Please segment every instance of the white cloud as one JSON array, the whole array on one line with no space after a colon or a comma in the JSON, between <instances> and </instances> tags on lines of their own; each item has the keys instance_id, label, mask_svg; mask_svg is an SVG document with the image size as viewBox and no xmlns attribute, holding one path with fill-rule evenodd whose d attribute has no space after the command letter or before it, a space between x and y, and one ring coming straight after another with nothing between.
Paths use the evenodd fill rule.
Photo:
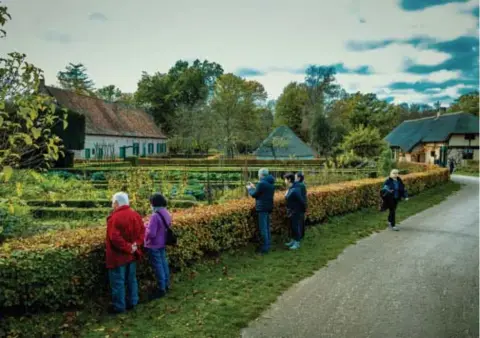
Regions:
<instances>
[{"instance_id":1,"label":"white cloud","mask_svg":"<svg viewBox=\"0 0 480 338\"><path fill-rule=\"evenodd\" d=\"M346 50L346 42L353 41L400 39L425 36L441 41L452 39L462 35L476 36L478 21L467 10L475 6L476 0L465 4L452 3L415 12L406 12L400 9L397 0L337 0L333 1L303 0L296 1L248 0L237 2L218 0L195 2L191 0L143 1L123 0L121 7L116 0L69 2L62 0L12 1L9 5L13 19L6 27L9 35L0 46L1 53L17 50L27 53L30 61L45 70L47 82L54 83L57 72L69 62L84 62L97 86L115 84L125 91L134 91L142 71L165 72L179 59L206 59L220 63L228 73L243 67L266 69L300 68L308 64L333 64L344 62L347 67L369 65L380 75L366 76L340 74L337 79L350 90L377 91L392 82L429 80L438 81L458 75L439 72L432 75L401 74L406 58L414 62L429 65L439 64L448 58L448 54L394 43L386 48L361 53ZM302 81L304 76L277 71L258 78L272 97L277 97L289 81ZM39 32L47 32L53 27L63 34L73 37L70 44L66 45L41 40ZM103 26L95 25L88 21L89 13L103 13L109 19Z\"/></svg>"}]
</instances>

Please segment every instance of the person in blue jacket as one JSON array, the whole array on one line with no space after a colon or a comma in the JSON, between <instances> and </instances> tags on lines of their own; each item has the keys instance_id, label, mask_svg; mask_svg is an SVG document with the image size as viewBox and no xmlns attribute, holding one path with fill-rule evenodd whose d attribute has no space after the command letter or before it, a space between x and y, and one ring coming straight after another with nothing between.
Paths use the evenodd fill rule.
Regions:
<instances>
[{"instance_id":1,"label":"person in blue jacket","mask_svg":"<svg viewBox=\"0 0 480 338\"><path fill-rule=\"evenodd\" d=\"M389 210L388 221L388 226L390 230L399 231L398 227L396 225L396 211L398 204L403 197L408 202L408 194L403 182L399 176L399 172L397 169L393 169L390 174L390 176L385 182L381 190L383 202L382 210Z\"/></svg>"},{"instance_id":2,"label":"person in blue jacket","mask_svg":"<svg viewBox=\"0 0 480 338\"><path fill-rule=\"evenodd\" d=\"M295 181L298 185L300 189L306 205L305 207L305 211L304 216L302 220L301 227L301 238L303 239L305 232L306 221L305 220L305 213L307 212L308 206L307 189L304 180L304 176L303 172L299 172L295 174Z\"/></svg>"},{"instance_id":3,"label":"person in blue jacket","mask_svg":"<svg viewBox=\"0 0 480 338\"><path fill-rule=\"evenodd\" d=\"M302 193L302 190L299 183L295 181L295 174L286 174L284 177L288 190L285 195L287 207L287 217L289 218L291 226L292 240L286 244L291 250L295 250L300 248L300 242L302 238L302 223L305 216L306 206L306 201Z\"/></svg>"},{"instance_id":4,"label":"person in blue jacket","mask_svg":"<svg viewBox=\"0 0 480 338\"><path fill-rule=\"evenodd\" d=\"M260 233L262 240L262 244L258 251L259 253L266 254L270 249L271 242L270 223L270 214L273 210L275 185L274 187L275 178L269 174L268 169L262 167L258 172L259 181L256 186L252 183L247 184L248 193L252 197L256 199L256 208Z\"/></svg>"}]
</instances>

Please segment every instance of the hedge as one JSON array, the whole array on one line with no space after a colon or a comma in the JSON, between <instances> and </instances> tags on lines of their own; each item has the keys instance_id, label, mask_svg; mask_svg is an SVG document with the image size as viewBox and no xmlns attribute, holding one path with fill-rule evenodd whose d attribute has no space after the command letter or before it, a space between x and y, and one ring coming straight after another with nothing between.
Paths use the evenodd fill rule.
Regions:
<instances>
[{"instance_id":1,"label":"hedge","mask_svg":"<svg viewBox=\"0 0 480 338\"><path fill-rule=\"evenodd\" d=\"M60 207L64 206L74 208L84 208L107 207L111 207L111 200L103 199L99 199L97 200L58 200L54 201L44 200L27 200L27 204L32 207Z\"/></svg>"},{"instance_id":2,"label":"hedge","mask_svg":"<svg viewBox=\"0 0 480 338\"><path fill-rule=\"evenodd\" d=\"M94 228L70 230L43 234L24 239L19 239L8 242L0 248L0 308L7 310L28 311L32 312L41 309L53 310L66 307L82 305L85 299L107 294L107 285L104 255L105 225ZM220 205L194 208L173 213L174 225L179 237L178 246L169 249L170 262L172 266L180 268L209 254L245 245L254 238L257 231L253 199L240 199ZM309 202L308 221L317 223L325 220L329 217L354 211L363 208L373 207L379 204L379 191L384 179L366 179L312 188L308 191ZM448 169L430 168L425 172L406 175L404 180L411 196L424 190L449 180ZM284 195L278 192L275 196L275 205L271 219L273 233L284 232L287 228ZM142 288L153 279L144 259L138 270L139 280Z\"/></svg>"},{"instance_id":3,"label":"hedge","mask_svg":"<svg viewBox=\"0 0 480 338\"><path fill-rule=\"evenodd\" d=\"M61 207L60 207L40 207L36 208L32 208L31 212L34 218L68 218L72 219L89 218L99 218L105 216L110 212L111 208L100 207L88 208Z\"/></svg>"}]
</instances>

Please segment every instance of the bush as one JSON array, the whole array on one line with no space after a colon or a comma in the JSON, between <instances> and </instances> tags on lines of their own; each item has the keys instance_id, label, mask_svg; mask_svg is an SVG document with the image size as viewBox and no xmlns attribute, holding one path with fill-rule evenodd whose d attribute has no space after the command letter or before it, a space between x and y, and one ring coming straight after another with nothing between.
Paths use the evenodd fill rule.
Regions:
<instances>
[{"instance_id":1,"label":"bush","mask_svg":"<svg viewBox=\"0 0 480 338\"><path fill-rule=\"evenodd\" d=\"M91 176L91 180L94 181L106 181L106 177L104 172L102 171L100 172L94 172Z\"/></svg>"},{"instance_id":2,"label":"bush","mask_svg":"<svg viewBox=\"0 0 480 338\"><path fill-rule=\"evenodd\" d=\"M104 254L105 226L95 228L70 230L43 234L26 239L20 239L8 242L0 248L0 308L15 309L22 311L35 311L41 309L53 310L70 306L82 305L85 298L93 298L106 292L107 284ZM175 230L179 238L177 246L169 249L170 261L173 267L181 268L211 253L246 245L255 235L257 230L253 199L244 198L220 205L208 206L175 212L173 216ZM379 191L385 179L367 179L311 188L308 193L309 203L308 221L316 223L323 221L329 217L379 205ZM409 192L412 196L424 190L449 180L448 170L435 168L426 172L410 174L403 178ZM280 192L275 195L275 206L271 216L273 233L286 233L285 204L284 195ZM138 270L140 284L148 283L151 278L147 263L144 259Z\"/></svg>"},{"instance_id":3,"label":"bush","mask_svg":"<svg viewBox=\"0 0 480 338\"><path fill-rule=\"evenodd\" d=\"M48 218L52 219L59 218L69 218L73 219L94 218L98 218L103 216L107 217L112 208L85 208L63 207L40 207L38 208L32 209L32 213L33 217L38 218Z\"/></svg>"}]
</instances>

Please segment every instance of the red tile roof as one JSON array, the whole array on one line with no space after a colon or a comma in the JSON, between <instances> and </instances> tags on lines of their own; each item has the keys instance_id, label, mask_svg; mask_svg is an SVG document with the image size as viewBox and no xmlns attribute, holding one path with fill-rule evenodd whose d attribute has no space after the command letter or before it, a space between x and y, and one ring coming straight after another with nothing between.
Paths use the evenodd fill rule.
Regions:
<instances>
[{"instance_id":1,"label":"red tile roof","mask_svg":"<svg viewBox=\"0 0 480 338\"><path fill-rule=\"evenodd\" d=\"M53 87L46 86L47 93L56 99L58 105L64 108L86 115L86 134L93 135L123 136L130 137L155 138L166 139L160 128L156 124L151 116L141 109L130 108L118 103L109 103L97 98L79 94Z\"/></svg>"}]
</instances>

